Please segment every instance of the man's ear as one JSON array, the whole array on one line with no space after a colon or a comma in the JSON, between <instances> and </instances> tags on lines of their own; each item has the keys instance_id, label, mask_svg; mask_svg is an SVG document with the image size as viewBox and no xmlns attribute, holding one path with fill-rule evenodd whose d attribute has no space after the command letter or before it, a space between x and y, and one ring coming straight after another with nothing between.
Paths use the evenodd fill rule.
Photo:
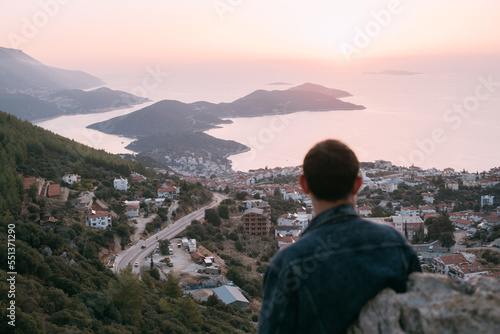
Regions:
<instances>
[{"instance_id":1,"label":"man's ear","mask_svg":"<svg viewBox=\"0 0 500 334\"><path fill-rule=\"evenodd\" d=\"M309 188L306 180L304 175L302 173L299 177L299 182L305 194L310 194L311 192Z\"/></svg>"},{"instance_id":2,"label":"man's ear","mask_svg":"<svg viewBox=\"0 0 500 334\"><path fill-rule=\"evenodd\" d=\"M358 175L355 181L353 188L352 194L357 195L359 191L363 184L363 177L360 175Z\"/></svg>"}]
</instances>

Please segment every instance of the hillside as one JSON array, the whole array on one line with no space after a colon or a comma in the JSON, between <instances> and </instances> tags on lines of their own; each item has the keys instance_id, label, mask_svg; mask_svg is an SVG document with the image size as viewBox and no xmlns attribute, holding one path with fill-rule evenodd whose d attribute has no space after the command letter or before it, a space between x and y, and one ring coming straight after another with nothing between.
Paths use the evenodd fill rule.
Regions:
<instances>
[{"instance_id":1,"label":"hillside","mask_svg":"<svg viewBox=\"0 0 500 334\"><path fill-rule=\"evenodd\" d=\"M180 167L185 164L185 160L176 160L180 157L191 155L198 158L201 157L205 160L220 166L229 164L227 156L238 153L248 151L248 147L235 141L216 138L202 132L178 132L174 133L165 132L154 134L138 140L130 144L125 148L142 153L138 157L146 156L150 157L159 162L172 167Z\"/></svg>"},{"instance_id":2,"label":"hillside","mask_svg":"<svg viewBox=\"0 0 500 334\"><path fill-rule=\"evenodd\" d=\"M90 128L98 130L106 133L129 136L129 137L140 136L146 136L158 133L167 132L173 133L189 131L190 132L212 128L216 124L226 123L218 117L214 115L216 105L206 102L200 102L188 104L173 100L163 100L152 105L126 115L113 118L105 122L97 123L87 126ZM101 129L102 124L106 125L105 129Z\"/></svg>"},{"instance_id":3,"label":"hillside","mask_svg":"<svg viewBox=\"0 0 500 334\"><path fill-rule=\"evenodd\" d=\"M0 262L0 287L5 297L0 299L1 315L4 320L0 324L0 333L191 333L196 332L219 333L255 333L256 312L225 305L216 298L203 303L181 297L182 291L174 279L160 280L157 272L144 269L141 279L128 268L116 275L101 262L101 253L108 252L115 233L129 232L115 227L127 227L121 215L113 221L113 227L103 230L83 226L81 210L73 207L70 202L47 198L23 190L22 176L38 176L51 180L58 180L66 172L78 172L82 178L99 185L94 193L102 195L115 196L111 180L118 175L128 176L132 170L152 178L151 184L142 186L134 185L135 189L142 191L166 181L139 164L71 141L0 111L0 243L10 246L0 248L0 258L12 260ZM39 225L34 218L41 211L51 214L57 219L53 227ZM133 197L131 192L119 193L120 200ZM15 315L7 309L15 301ZM16 279L12 286L7 279ZM195 201L196 197L184 196ZM9 288L14 285L15 290Z\"/></svg>"},{"instance_id":4,"label":"hillside","mask_svg":"<svg viewBox=\"0 0 500 334\"><path fill-rule=\"evenodd\" d=\"M26 121L22 121L13 116L0 111L0 164L1 168L0 179L0 215L8 211L13 215L20 212L20 205L22 201L22 183L19 175L41 177L54 180L62 177L64 173L77 169L84 179L89 179L113 177L119 175L129 175L133 170L142 173L147 173L145 167L141 164L119 158L103 151L91 148L45 130Z\"/></svg>"},{"instance_id":5,"label":"hillside","mask_svg":"<svg viewBox=\"0 0 500 334\"><path fill-rule=\"evenodd\" d=\"M55 117L67 114L78 114L99 112L121 108L130 107L148 101L148 99L120 91L114 91L108 88L101 88L89 91L80 90L102 85L104 82L93 76L80 71L73 71L55 68L43 64L19 50L0 47L0 109L24 120L33 121Z\"/></svg>"}]
</instances>

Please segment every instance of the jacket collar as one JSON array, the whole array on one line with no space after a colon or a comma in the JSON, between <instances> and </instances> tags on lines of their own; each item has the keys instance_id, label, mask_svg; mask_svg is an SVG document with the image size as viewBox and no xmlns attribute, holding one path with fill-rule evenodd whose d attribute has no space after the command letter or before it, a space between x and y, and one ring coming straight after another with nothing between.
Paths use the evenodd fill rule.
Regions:
<instances>
[{"instance_id":1,"label":"jacket collar","mask_svg":"<svg viewBox=\"0 0 500 334\"><path fill-rule=\"evenodd\" d=\"M322 212L314 218L309 225L302 234L303 235L310 232L318 227L327 223L333 223L337 221L342 220L346 217L350 217L354 216L359 217L359 216L352 206L349 204L344 204L337 206Z\"/></svg>"}]
</instances>

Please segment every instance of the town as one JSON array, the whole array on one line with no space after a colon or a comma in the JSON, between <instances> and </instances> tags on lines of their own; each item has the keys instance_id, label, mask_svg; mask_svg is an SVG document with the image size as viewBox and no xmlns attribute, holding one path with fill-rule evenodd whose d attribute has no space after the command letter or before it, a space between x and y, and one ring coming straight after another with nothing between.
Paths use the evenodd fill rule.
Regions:
<instances>
[{"instance_id":1,"label":"town","mask_svg":"<svg viewBox=\"0 0 500 334\"><path fill-rule=\"evenodd\" d=\"M143 243L157 232L174 224L191 210L185 208L187 184L203 190L222 194L226 199L214 209L205 210L204 225L196 221L178 236L178 247L187 252L172 249L173 239L167 241L170 248L162 250L159 243L149 257L163 277L174 272L190 273L187 280L180 280L186 292L205 301L218 286L226 286L220 296L231 296L229 303L248 308L249 300L241 294L259 296L240 289L234 283L234 267L231 275L231 263L246 262L248 267L259 267L250 276L261 279L266 263L273 253L297 241L313 217L311 201L301 190L297 180L302 171L300 166L233 172L226 169L219 175L197 175L191 171L186 175L160 168L153 168L152 178L136 173L125 176L116 176L112 183L112 194L103 197L104 188L99 180L83 180L78 174L66 173L60 180L48 181L33 177L25 177L24 190L62 203L83 213L82 225L103 230L113 229L121 238L102 259L112 269L118 253L129 247ZM500 238L500 168L494 168L487 172L470 173L449 168L438 170L434 168L425 170L415 166L398 167L387 161L379 160L372 163L362 163L363 187L359 194L357 211L362 216L377 223L390 224L413 244L425 271L446 274L457 279L478 275L500 278L499 256ZM212 225L219 227L222 218L224 228L216 231L222 233L214 244L210 238L194 238L193 230ZM32 219L42 226L50 228L57 225L58 219L48 212L31 209ZM249 257L250 248L262 258L258 261L242 261L238 258ZM192 285L212 288L202 292L190 291ZM209 223L211 213L219 223ZM143 261L134 263L135 268L144 266Z\"/></svg>"}]
</instances>

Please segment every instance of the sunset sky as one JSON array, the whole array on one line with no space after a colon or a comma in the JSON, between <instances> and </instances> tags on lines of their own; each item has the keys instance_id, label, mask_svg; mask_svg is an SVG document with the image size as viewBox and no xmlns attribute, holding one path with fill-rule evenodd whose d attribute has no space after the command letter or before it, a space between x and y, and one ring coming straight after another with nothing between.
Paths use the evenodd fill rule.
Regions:
<instances>
[{"instance_id":1,"label":"sunset sky","mask_svg":"<svg viewBox=\"0 0 500 334\"><path fill-rule=\"evenodd\" d=\"M361 65L380 58L492 54L500 54L499 29L500 2L491 0L467 1L454 0L432 1L352 1L224 0L181 1L159 0L138 1L126 0L57 0L13 1L1 0L3 14L0 23L0 46L19 48L36 59L53 66L91 71L115 70L127 67L141 66L145 63L202 63L236 61L278 61L325 62L340 68Z\"/></svg>"}]
</instances>

